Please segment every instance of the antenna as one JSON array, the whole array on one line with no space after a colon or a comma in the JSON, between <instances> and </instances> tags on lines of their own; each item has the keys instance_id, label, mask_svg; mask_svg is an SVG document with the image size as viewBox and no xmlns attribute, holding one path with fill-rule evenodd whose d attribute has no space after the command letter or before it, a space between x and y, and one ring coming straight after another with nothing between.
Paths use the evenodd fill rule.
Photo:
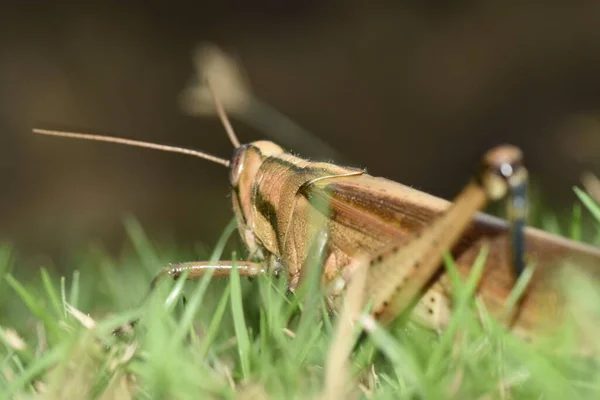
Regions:
<instances>
[{"instance_id":1,"label":"antenna","mask_svg":"<svg viewBox=\"0 0 600 400\"><path fill-rule=\"evenodd\" d=\"M205 80L208 88L210 92L217 111L219 117L225 129L230 140L235 148L240 147L240 143L228 118L225 112L224 108L218 98L214 89L207 78Z\"/></svg>"},{"instance_id":2,"label":"antenna","mask_svg":"<svg viewBox=\"0 0 600 400\"><path fill-rule=\"evenodd\" d=\"M61 137L97 141L122 144L130 146L147 148L164 151L189 155L197 157L229 167L230 163L229 160L214 156L204 152L179 147L164 145L116 137L79 133L40 129L33 129L34 133L38 134Z\"/></svg>"}]
</instances>

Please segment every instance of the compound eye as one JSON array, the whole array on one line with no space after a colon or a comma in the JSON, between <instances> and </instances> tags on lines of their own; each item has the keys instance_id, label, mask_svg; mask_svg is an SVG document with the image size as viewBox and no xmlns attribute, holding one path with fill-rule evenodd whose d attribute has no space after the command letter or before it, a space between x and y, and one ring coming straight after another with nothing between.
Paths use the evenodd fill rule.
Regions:
<instances>
[{"instance_id":1,"label":"compound eye","mask_svg":"<svg viewBox=\"0 0 600 400\"><path fill-rule=\"evenodd\" d=\"M243 169L244 165L244 161L246 153L246 146L240 146L235 150L230 167L230 172L229 170L230 178L230 183L234 188L238 185Z\"/></svg>"}]
</instances>

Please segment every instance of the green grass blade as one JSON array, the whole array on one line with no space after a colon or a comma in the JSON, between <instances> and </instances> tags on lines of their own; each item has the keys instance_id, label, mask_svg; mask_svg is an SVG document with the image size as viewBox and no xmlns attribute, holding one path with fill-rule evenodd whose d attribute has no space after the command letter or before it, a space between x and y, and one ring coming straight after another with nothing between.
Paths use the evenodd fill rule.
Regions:
<instances>
[{"instance_id":1,"label":"green grass blade","mask_svg":"<svg viewBox=\"0 0 600 400\"><path fill-rule=\"evenodd\" d=\"M321 287L322 268L327 247L327 231L323 230L318 232L313 239L309 248L307 258L301 270L301 274L306 274L303 282L300 283L296 291L296 295L303 306L299 324L296 333L296 341L303 344L307 338L314 336L315 326L320 324L318 318L320 315L320 304L323 298ZM301 351L301 346L294 347Z\"/></svg>"},{"instance_id":2,"label":"green grass blade","mask_svg":"<svg viewBox=\"0 0 600 400\"><path fill-rule=\"evenodd\" d=\"M146 268L151 271L154 271L161 266L159 258L149 239L145 233L141 225L137 219L130 215L127 215L124 220L125 228L129 238L132 242L138 256Z\"/></svg>"},{"instance_id":3,"label":"green grass blade","mask_svg":"<svg viewBox=\"0 0 600 400\"><path fill-rule=\"evenodd\" d=\"M53 284L50 276L48 272L45 268L42 268L41 271L42 282L51 304L58 318L63 317L63 311L59 297L57 292Z\"/></svg>"},{"instance_id":4,"label":"green grass blade","mask_svg":"<svg viewBox=\"0 0 600 400\"><path fill-rule=\"evenodd\" d=\"M61 297L61 301L63 313L63 318L66 318L68 314L67 307L68 304L66 294L66 278L62 275L60 281Z\"/></svg>"},{"instance_id":5,"label":"green grass blade","mask_svg":"<svg viewBox=\"0 0 600 400\"><path fill-rule=\"evenodd\" d=\"M190 272L191 271L184 271L184 273L179 276L170 292L167 297L164 304L167 310L171 311L175 306L177 301L182 297L185 284Z\"/></svg>"},{"instance_id":6,"label":"green grass blade","mask_svg":"<svg viewBox=\"0 0 600 400\"><path fill-rule=\"evenodd\" d=\"M242 302L242 295L240 277L237 267L234 262L230 279L231 279L231 308L236 335L239 355L242 369L242 374L245 379L248 379L250 375L250 342L249 335L245 320ZM235 254L231 257L235 260Z\"/></svg>"},{"instance_id":7,"label":"green grass blade","mask_svg":"<svg viewBox=\"0 0 600 400\"><path fill-rule=\"evenodd\" d=\"M521 298L525 291L535 271L535 265L528 265L523 271L519 277L514 287L511 291L505 303L502 317L508 316L513 310L517 303Z\"/></svg>"},{"instance_id":8,"label":"green grass blade","mask_svg":"<svg viewBox=\"0 0 600 400\"><path fill-rule=\"evenodd\" d=\"M67 347L65 341L47 352L34 363L28 366L8 387L4 394L5 398L11 398L11 396L26 385L33 379L64 358Z\"/></svg>"},{"instance_id":9,"label":"green grass blade","mask_svg":"<svg viewBox=\"0 0 600 400\"><path fill-rule=\"evenodd\" d=\"M172 337L172 343L176 343L183 340L201 304L210 283L214 270L208 269L202 277L199 284L195 289L187 304L179 325ZM234 217L226 227L219 238L210 258L211 262L217 261L221 256L227 241L236 228L236 221Z\"/></svg>"},{"instance_id":10,"label":"green grass blade","mask_svg":"<svg viewBox=\"0 0 600 400\"><path fill-rule=\"evenodd\" d=\"M6 281L19 296L33 315L43 321L47 329L55 334L58 334L58 328L55 321L46 311L36 299L28 290L9 274L5 276Z\"/></svg>"},{"instance_id":11,"label":"green grass blade","mask_svg":"<svg viewBox=\"0 0 600 400\"><path fill-rule=\"evenodd\" d=\"M172 344L181 342L187 333L188 329L191 325L201 304L210 283L214 270L208 270L202 278L199 285L195 289L187 304L182 317L175 332L173 334L171 340Z\"/></svg>"},{"instance_id":12,"label":"green grass blade","mask_svg":"<svg viewBox=\"0 0 600 400\"><path fill-rule=\"evenodd\" d=\"M73 273L72 281L71 286L69 297L69 304L77 309L79 301L80 283L80 274L78 270L74 270Z\"/></svg>"},{"instance_id":13,"label":"green grass blade","mask_svg":"<svg viewBox=\"0 0 600 400\"><path fill-rule=\"evenodd\" d=\"M598 222L600 222L600 206L586 193L577 187L572 188L581 201L586 207Z\"/></svg>"},{"instance_id":14,"label":"green grass blade","mask_svg":"<svg viewBox=\"0 0 600 400\"><path fill-rule=\"evenodd\" d=\"M9 271L11 265L12 249L9 245L0 245L0 305L3 299L2 297L3 291L4 279L2 279Z\"/></svg>"},{"instance_id":15,"label":"green grass blade","mask_svg":"<svg viewBox=\"0 0 600 400\"><path fill-rule=\"evenodd\" d=\"M462 280L461 276L459 273L454 260L452 256L449 252L444 252L444 263L447 273L452 285L452 292L456 301L459 295L464 289L465 284Z\"/></svg>"},{"instance_id":16,"label":"green grass blade","mask_svg":"<svg viewBox=\"0 0 600 400\"><path fill-rule=\"evenodd\" d=\"M392 363L397 374L405 379L421 393L422 393L424 398L430 398L424 394L427 394L427 385L424 384L424 377L422 369L418 361L413 354L400 344L388 331L384 329L373 319L369 316L363 316L360 320L361 324L368 333L370 338L377 347Z\"/></svg>"},{"instance_id":17,"label":"green grass blade","mask_svg":"<svg viewBox=\"0 0 600 400\"><path fill-rule=\"evenodd\" d=\"M463 322L463 317L466 313L475 290L484 270L485 263L489 250L488 246L483 246L475 261L471 272L466 283L457 297L458 301L454 306L453 315L447 327L440 340L438 345L432 354L428 363L429 367L427 373L430 378L439 370L443 356L450 348L456 332L458 328Z\"/></svg>"},{"instance_id":18,"label":"green grass blade","mask_svg":"<svg viewBox=\"0 0 600 400\"><path fill-rule=\"evenodd\" d=\"M582 210L580 204L574 204L572 211L570 231L570 238L573 240L578 242L582 240Z\"/></svg>"},{"instance_id":19,"label":"green grass blade","mask_svg":"<svg viewBox=\"0 0 600 400\"><path fill-rule=\"evenodd\" d=\"M236 218L232 218L232 220L228 224L222 233L217 242L215 246L212 254L209 261L213 262L219 260L222 255L227 242L229 238L237 228L237 222Z\"/></svg>"},{"instance_id":20,"label":"green grass blade","mask_svg":"<svg viewBox=\"0 0 600 400\"><path fill-rule=\"evenodd\" d=\"M206 353L207 354L210 347L214 342L216 338L224 316L229 301L231 286L227 285L224 291L213 315L209 326L204 337L200 346L199 353L202 358L206 357Z\"/></svg>"}]
</instances>

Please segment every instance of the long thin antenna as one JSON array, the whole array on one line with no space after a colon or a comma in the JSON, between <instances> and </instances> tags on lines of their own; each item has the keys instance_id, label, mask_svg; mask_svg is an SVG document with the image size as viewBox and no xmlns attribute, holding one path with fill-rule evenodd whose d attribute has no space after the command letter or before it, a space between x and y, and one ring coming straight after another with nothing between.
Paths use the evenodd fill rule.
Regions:
<instances>
[{"instance_id":1,"label":"long thin antenna","mask_svg":"<svg viewBox=\"0 0 600 400\"><path fill-rule=\"evenodd\" d=\"M122 138L107 136L69 132L41 129L33 129L34 133L53 136L71 138L122 144L131 146L147 148L164 151L189 155L204 159L229 167L230 163L228 160L218 157L199 151L183 148L140 141Z\"/></svg>"},{"instance_id":2,"label":"long thin antenna","mask_svg":"<svg viewBox=\"0 0 600 400\"><path fill-rule=\"evenodd\" d=\"M208 88L210 92L218 114L221 121L226 131L228 136L234 147L234 148L238 148L240 146L240 142L237 137L231 124L220 101L208 79L205 79Z\"/></svg>"}]
</instances>

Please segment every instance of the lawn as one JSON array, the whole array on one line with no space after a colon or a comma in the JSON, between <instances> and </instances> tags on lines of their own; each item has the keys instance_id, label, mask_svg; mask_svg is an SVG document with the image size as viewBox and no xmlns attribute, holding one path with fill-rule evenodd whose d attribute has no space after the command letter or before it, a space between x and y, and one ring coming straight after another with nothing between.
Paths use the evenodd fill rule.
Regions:
<instances>
[{"instance_id":1,"label":"lawn","mask_svg":"<svg viewBox=\"0 0 600 400\"><path fill-rule=\"evenodd\" d=\"M506 333L494 319L490 318L472 294L478 277L485 272L485 251L481 255L468 280L455 282L455 312L449 328L440 335L423 329L404 317L385 330L366 317L351 331L336 336L336 318L328 314L318 287L309 279L307 289L294 295L286 294L286 279L269 276L248 280L234 273L230 280L206 276L198 282L163 281L146 301L141 302L155 273L170 262L237 257L229 238L236 234L233 220L226 228L212 250L181 248L175 244L156 243L133 217L124 222L130 239L119 257L112 258L98 246L73 252L73 273L62 277L56 268L35 268L35 275L20 273L16 251L7 245L0 247L0 356L0 392L3 398L30 399L204 399L322 398L326 386L330 397L392 399L484 399L525 398L537 399L600 398L600 372L595 358L575 352L577 345L568 326L560 333L534 344L527 344ZM600 288L583 276L574 273L569 281L572 302L591 339L593 349L600 346L600 325L593 323L600 314ZM582 192L576 191L584 207L576 206L572 223L565 231L574 238L599 243L581 233L583 224L600 234L600 208ZM112 331L139 317L136 327L117 336ZM341 380L347 367L350 379L339 388L332 380ZM546 217L546 227L557 231L558 225L552 217ZM445 267L453 271L452 261L447 257ZM349 359L340 355L352 348Z\"/></svg>"}]
</instances>

